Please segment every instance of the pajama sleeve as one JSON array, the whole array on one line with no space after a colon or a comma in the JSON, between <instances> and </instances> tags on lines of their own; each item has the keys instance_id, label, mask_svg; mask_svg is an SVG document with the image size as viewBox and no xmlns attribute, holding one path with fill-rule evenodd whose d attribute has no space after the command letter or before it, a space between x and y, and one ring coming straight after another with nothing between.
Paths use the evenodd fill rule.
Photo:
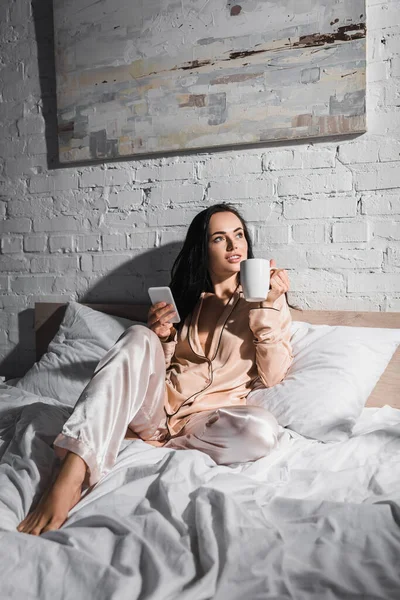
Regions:
<instances>
[{"instance_id":1,"label":"pajama sleeve","mask_svg":"<svg viewBox=\"0 0 400 600\"><path fill-rule=\"evenodd\" d=\"M164 353L165 359L165 366L167 370L169 366L170 366L172 358L175 352L175 348L177 343L177 332L175 329L175 333L167 340L163 342L160 339Z\"/></svg>"},{"instance_id":2,"label":"pajama sleeve","mask_svg":"<svg viewBox=\"0 0 400 600\"><path fill-rule=\"evenodd\" d=\"M249 310L249 325L254 337L254 342L256 350L256 362L259 376L264 386L271 387L282 381L293 359L290 341L291 333L291 317L289 308L284 294L276 302L276 308L268 307L263 306L263 302L260 303L260 307Z\"/></svg>"}]
</instances>

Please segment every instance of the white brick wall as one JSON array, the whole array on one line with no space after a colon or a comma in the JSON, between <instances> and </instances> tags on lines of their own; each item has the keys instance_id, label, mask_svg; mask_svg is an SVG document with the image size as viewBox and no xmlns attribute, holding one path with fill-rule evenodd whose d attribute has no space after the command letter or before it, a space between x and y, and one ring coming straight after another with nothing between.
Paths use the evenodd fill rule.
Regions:
<instances>
[{"instance_id":1,"label":"white brick wall","mask_svg":"<svg viewBox=\"0 0 400 600\"><path fill-rule=\"evenodd\" d=\"M0 374L21 375L34 360L33 307L35 301L91 300L96 301L146 301L147 284L168 283L169 271L191 219L203 208L217 201L231 200L248 220L257 256L272 257L290 272L292 302L305 308L400 311L400 28L398 22L398 0L367 0L368 38L367 94L368 132L359 137L277 144L226 151L193 153L145 160L138 159L91 166L48 168L48 160L54 159L55 107L51 38L51 0L35 3L35 26L29 1L4 0L1 7L0 54L2 58L0 90ZM41 61L39 79L38 55Z\"/></svg>"}]
</instances>

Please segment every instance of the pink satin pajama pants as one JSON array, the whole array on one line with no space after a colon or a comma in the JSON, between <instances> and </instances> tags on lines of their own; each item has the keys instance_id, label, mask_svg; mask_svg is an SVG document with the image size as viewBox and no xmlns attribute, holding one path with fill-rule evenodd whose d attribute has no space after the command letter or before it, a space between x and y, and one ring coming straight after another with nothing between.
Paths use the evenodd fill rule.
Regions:
<instances>
[{"instance_id":1,"label":"pink satin pajama pants","mask_svg":"<svg viewBox=\"0 0 400 600\"><path fill-rule=\"evenodd\" d=\"M127 329L99 363L91 380L82 393L72 413L54 442L54 449L60 458L69 450L80 456L89 467L89 485L93 485L113 467L119 450L129 428L144 440L166 440L164 401L166 392L165 379L166 374L164 353L157 335L144 325L134 325ZM196 449L206 453L218 464L228 464L255 460L264 456L276 445L278 437L278 423L266 409L258 406L238 405L194 413L178 436L169 439L162 447L181 449Z\"/></svg>"}]
</instances>

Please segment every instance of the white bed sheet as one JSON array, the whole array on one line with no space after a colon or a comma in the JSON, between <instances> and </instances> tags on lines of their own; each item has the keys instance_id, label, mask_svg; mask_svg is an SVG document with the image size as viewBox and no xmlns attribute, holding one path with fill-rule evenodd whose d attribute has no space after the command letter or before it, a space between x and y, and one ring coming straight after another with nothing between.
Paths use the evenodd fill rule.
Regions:
<instances>
[{"instance_id":1,"label":"white bed sheet","mask_svg":"<svg viewBox=\"0 0 400 600\"><path fill-rule=\"evenodd\" d=\"M91 598L98 600L192 600L341 599L353 598L392 600L400 599L400 411L390 408L364 409L350 440L325 444L283 430L279 445L269 456L255 462L228 467L216 465L208 456L198 451L157 449L139 441L124 441L115 468L73 509L63 529L36 537L18 533L15 529L29 507L33 497L49 480L54 460L51 443L71 409L50 398L40 398L4 384L0 386L0 598L5 599L77 600Z\"/></svg>"}]
</instances>

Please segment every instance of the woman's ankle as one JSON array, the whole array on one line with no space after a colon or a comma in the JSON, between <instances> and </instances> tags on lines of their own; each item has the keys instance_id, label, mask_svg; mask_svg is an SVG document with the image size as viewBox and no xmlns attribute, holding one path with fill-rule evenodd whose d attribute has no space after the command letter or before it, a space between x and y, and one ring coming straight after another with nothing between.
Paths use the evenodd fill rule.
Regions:
<instances>
[{"instance_id":1,"label":"woman's ankle","mask_svg":"<svg viewBox=\"0 0 400 600\"><path fill-rule=\"evenodd\" d=\"M86 474L88 469L87 465L83 459L79 456L69 451L68 452L63 460L59 474L57 478L58 481L63 480L68 480L69 483L77 485L82 485L85 479Z\"/></svg>"}]
</instances>

